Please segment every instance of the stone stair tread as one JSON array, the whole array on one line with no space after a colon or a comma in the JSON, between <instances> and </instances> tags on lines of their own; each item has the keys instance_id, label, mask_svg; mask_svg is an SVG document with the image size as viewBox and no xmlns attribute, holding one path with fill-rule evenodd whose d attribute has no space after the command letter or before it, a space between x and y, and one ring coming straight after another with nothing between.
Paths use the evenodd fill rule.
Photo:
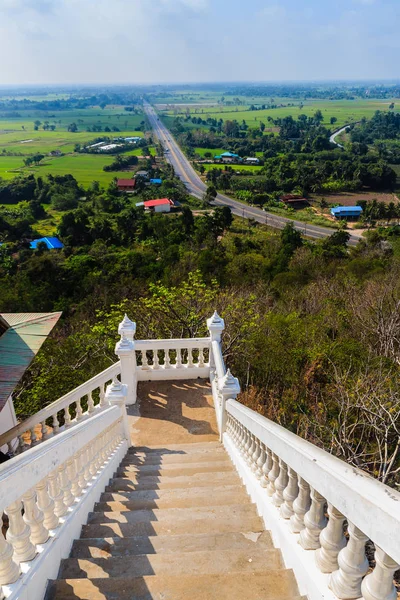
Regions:
<instances>
[{"instance_id":1,"label":"stone stair tread","mask_svg":"<svg viewBox=\"0 0 400 600\"><path fill-rule=\"evenodd\" d=\"M135 536L123 538L91 538L75 540L71 552L71 558L105 558L113 556L131 556L141 554L172 553L184 551L186 553L201 550L205 548L215 551L239 549L255 550L274 548L270 533L261 529L257 531L250 531L219 533L212 533L172 535L164 535L151 537L147 536Z\"/></svg>"},{"instance_id":2,"label":"stone stair tread","mask_svg":"<svg viewBox=\"0 0 400 600\"><path fill-rule=\"evenodd\" d=\"M215 488L222 483L242 483L239 476L235 470L215 473L197 473L194 475L184 475L168 477L166 476L131 474L124 477L114 477L110 482L105 491L120 491L118 490L131 491L149 489L164 489L198 487L210 487Z\"/></svg>"},{"instance_id":3,"label":"stone stair tread","mask_svg":"<svg viewBox=\"0 0 400 600\"><path fill-rule=\"evenodd\" d=\"M210 495L209 489L204 487L186 489L182 488L169 490L145 490L133 492L127 492L103 493L99 502L95 504L94 511L117 511L143 509L181 508L204 505L209 501ZM242 504L251 502L243 486L237 485L235 486L223 486L213 491L212 498L213 505L219 505Z\"/></svg>"},{"instance_id":4,"label":"stone stair tread","mask_svg":"<svg viewBox=\"0 0 400 600\"><path fill-rule=\"evenodd\" d=\"M152 522L169 522L173 523L177 520L184 522L186 519L192 523L199 519L208 519L215 521L229 513L229 515L237 517L244 516L257 516L257 512L255 504L248 504L230 505L228 509L224 506L205 506L185 508L146 509L131 511L121 511L93 512L89 513L87 522L88 524L129 523Z\"/></svg>"},{"instance_id":5,"label":"stone stair tread","mask_svg":"<svg viewBox=\"0 0 400 600\"><path fill-rule=\"evenodd\" d=\"M108 577L116 579L121 578L163 574L176 575L183 573L187 575L216 574L234 572L248 572L252 573L280 569L284 566L280 552L276 549L251 549L220 550L216 551L206 549L189 553L181 552L166 554L146 554L131 556L99 558L69 558L61 561L59 577L64 579L85 578L94 579Z\"/></svg>"},{"instance_id":6,"label":"stone stair tread","mask_svg":"<svg viewBox=\"0 0 400 600\"><path fill-rule=\"evenodd\" d=\"M154 490L121 491L117 492L103 492L100 498L100 502L111 502L116 501L121 502L139 500L156 500L154 501L172 499L179 497L204 497L208 500L210 496L210 491L205 487L201 487L178 488ZM247 493L243 484L233 484L221 485L213 491L213 499L218 495L233 494L241 492L248 497Z\"/></svg>"},{"instance_id":7,"label":"stone stair tread","mask_svg":"<svg viewBox=\"0 0 400 600\"><path fill-rule=\"evenodd\" d=\"M234 600L242 600L247 597L251 600L303 600L299 595L298 589L292 571L284 569L261 573L235 573L212 575L147 576L143 577L118 579L118 586L112 578L103 578L92 581L88 579L72 579L51 581L48 587L45 600L189 600L221 600L225 599Z\"/></svg>"},{"instance_id":8,"label":"stone stair tread","mask_svg":"<svg viewBox=\"0 0 400 600\"><path fill-rule=\"evenodd\" d=\"M138 464L170 464L190 462L194 462L211 461L224 459L228 456L222 447L217 449L209 449L199 450L195 453L187 452L168 453L164 454L136 452L133 454L127 454L121 462L121 465Z\"/></svg>"},{"instance_id":9,"label":"stone stair tread","mask_svg":"<svg viewBox=\"0 0 400 600\"><path fill-rule=\"evenodd\" d=\"M189 463L158 465L145 465L139 466L133 465L120 467L117 469L116 476L130 476L136 474L140 476L152 475L156 475L160 477L166 476L170 477L177 476L181 476L187 474L193 474L205 472L225 472L234 471L234 467L229 459L228 460L211 462Z\"/></svg>"},{"instance_id":10,"label":"stone stair tread","mask_svg":"<svg viewBox=\"0 0 400 600\"><path fill-rule=\"evenodd\" d=\"M260 516L248 515L231 515L229 510L226 515L221 515L218 519L202 518L181 520L176 518L161 522L156 521L152 521L132 523L123 523L113 522L83 525L81 534L81 538L116 537L148 536L169 535L167 534L176 535L196 532L197 533L216 533L250 531L257 531L264 528L263 522Z\"/></svg>"},{"instance_id":11,"label":"stone stair tread","mask_svg":"<svg viewBox=\"0 0 400 600\"><path fill-rule=\"evenodd\" d=\"M186 443L178 444L139 446L133 446L127 450L127 456L142 452L148 454L173 454L179 451L187 453L195 453L199 451L222 448L224 446L218 441L208 441L204 442Z\"/></svg>"}]
</instances>

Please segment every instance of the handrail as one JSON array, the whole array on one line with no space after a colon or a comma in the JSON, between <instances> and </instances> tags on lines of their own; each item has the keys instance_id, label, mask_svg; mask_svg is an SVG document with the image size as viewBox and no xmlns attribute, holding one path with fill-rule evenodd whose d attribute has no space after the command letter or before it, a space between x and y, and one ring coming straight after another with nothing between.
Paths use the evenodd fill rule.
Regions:
<instances>
[{"instance_id":1,"label":"handrail","mask_svg":"<svg viewBox=\"0 0 400 600\"><path fill-rule=\"evenodd\" d=\"M212 349L215 367L216 374L219 379L225 376L226 372L226 369L223 357L220 343L217 341L212 341Z\"/></svg>"},{"instance_id":2,"label":"handrail","mask_svg":"<svg viewBox=\"0 0 400 600\"><path fill-rule=\"evenodd\" d=\"M38 425L59 412L66 409L72 404L90 392L113 378L120 373L121 366L119 361L77 387L28 418L18 424L0 436L0 447L10 442L14 439Z\"/></svg>"},{"instance_id":3,"label":"handrail","mask_svg":"<svg viewBox=\"0 0 400 600\"><path fill-rule=\"evenodd\" d=\"M228 414L233 417L282 461L322 496L394 560L400 563L400 546L399 542L400 522L400 493L373 478L363 471L350 465L241 404L234 400L228 400L226 406Z\"/></svg>"}]
</instances>

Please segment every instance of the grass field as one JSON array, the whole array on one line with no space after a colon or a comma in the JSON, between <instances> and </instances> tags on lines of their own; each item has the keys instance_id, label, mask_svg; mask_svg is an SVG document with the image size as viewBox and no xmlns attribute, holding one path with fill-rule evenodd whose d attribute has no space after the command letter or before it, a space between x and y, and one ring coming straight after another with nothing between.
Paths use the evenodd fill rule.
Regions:
<instances>
[{"instance_id":1,"label":"grass field","mask_svg":"<svg viewBox=\"0 0 400 600\"><path fill-rule=\"evenodd\" d=\"M226 170L227 167L231 167L234 173L239 172L253 173L259 171L263 166L244 165L238 164L228 164L212 163L210 164L202 164L204 165L206 172L215 168L221 170Z\"/></svg>"},{"instance_id":2,"label":"grass field","mask_svg":"<svg viewBox=\"0 0 400 600\"><path fill-rule=\"evenodd\" d=\"M200 156L204 158L206 152L211 152L212 156L220 155L221 154L227 151L226 148L212 148L214 149L208 148L194 148L194 152Z\"/></svg>"},{"instance_id":3,"label":"grass field","mask_svg":"<svg viewBox=\"0 0 400 600\"><path fill-rule=\"evenodd\" d=\"M296 119L301 113L311 117L319 108L324 116L324 125L330 127L330 117L337 117L335 128L353 122L359 121L362 117L371 118L376 110L387 110L391 100L387 99L383 100L364 100L358 99L353 101L349 100L332 101L318 100L304 102L304 107L300 110L298 100L292 101L295 106L287 106L274 109L260 110L255 111L243 110L243 105L235 107L213 107L207 106L194 108L189 111L192 116L200 116L205 119L209 117L218 119L244 121L251 127L256 127L260 121L268 125L268 115L274 119L291 115ZM167 118L166 122L176 117L173 110L165 111L159 113ZM400 104L394 99L396 111L400 111ZM181 116L186 116L186 107L180 112ZM284 104L288 104L291 100L286 98Z\"/></svg>"}]
</instances>

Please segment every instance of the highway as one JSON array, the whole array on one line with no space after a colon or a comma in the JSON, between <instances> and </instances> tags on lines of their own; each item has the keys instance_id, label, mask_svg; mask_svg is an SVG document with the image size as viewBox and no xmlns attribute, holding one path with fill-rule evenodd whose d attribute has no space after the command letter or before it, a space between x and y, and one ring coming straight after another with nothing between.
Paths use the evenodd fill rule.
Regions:
<instances>
[{"instance_id":1,"label":"highway","mask_svg":"<svg viewBox=\"0 0 400 600\"><path fill-rule=\"evenodd\" d=\"M158 117L153 107L145 101L144 109L155 135L161 143L164 149L166 158L174 168L175 174L179 176L190 194L201 199L206 191L207 187L196 172L169 131ZM288 222L292 222L295 228L308 237L318 239L329 237L335 230L275 215L254 207L249 206L220 193L219 192L213 204L229 206L235 215L262 223L275 228L282 229ZM350 234L349 245L355 246L361 236Z\"/></svg>"}]
</instances>

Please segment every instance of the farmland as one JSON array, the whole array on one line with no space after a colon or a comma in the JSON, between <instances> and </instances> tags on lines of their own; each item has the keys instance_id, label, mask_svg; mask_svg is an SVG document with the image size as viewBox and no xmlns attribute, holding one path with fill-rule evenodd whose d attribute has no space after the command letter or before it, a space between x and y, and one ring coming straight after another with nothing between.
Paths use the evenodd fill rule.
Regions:
<instances>
[{"instance_id":1,"label":"farmland","mask_svg":"<svg viewBox=\"0 0 400 600\"><path fill-rule=\"evenodd\" d=\"M61 175L72 174L80 184L86 187L95 179L102 185L108 185L114 177L124 176L124 173L104 172L102 167L113 162L114 158L110 155L74 153L76 145L84 146L99 136L123 137L136 136L143 137L144 133L138 129L143 126L145 117L139 110L134 113L124 112L123 107L113 107L102 109L98 107L72 110L54 111L23 110L18 112L18 116L10 117L10 111L0 111L0 177L8 181L21 174L48 175ZM36 166L24 167L24 159L36 154L42 154L45 158ZM136 148L126 154L140 156L142 152L141 148ZM68 131L68 126L74 122L79 130L75 132ZM50 157L48 153L58 150L63 156ZM54 127L54 131L43 130L43 126ZM102 131L87 131L88 128L96 128ZM114 128L119 131L108 131Z\"/></svg>"},{"instance_id":2,"label":"farmland","mask_svg":"<svg viewBox=\"0 0 400 600\"><path fill-rule=\"evenodd\" d=\"M353 122L358 122L362 117L371 118L377 110L387 110L392 100L388 99L379 100L375 99L367 100L362 99L350 100L308 100L303 102L301 109L299 100L285 98L280 102L286 106L279 106L279 99L275 99L279 107L262 110L249 110L249 106L238 105L234 106L217 106L190 107L190 105L161 110L159 114L164 115L166 124L178 115L187 116L190 110L190 116L198 116L203 119L212 118L216 119L244 121L250 127L257 127L260 121L268 127L268 116L273 119L282 118L290 115L295 118L301 114L311 116L320 109L324 118L323 124L329 127L331 116L336 118L335 128ZM400 111L399 102L394 110ZM267 103L268 99L264 98L263 104Z\"/></svg>"}]
</instances>

